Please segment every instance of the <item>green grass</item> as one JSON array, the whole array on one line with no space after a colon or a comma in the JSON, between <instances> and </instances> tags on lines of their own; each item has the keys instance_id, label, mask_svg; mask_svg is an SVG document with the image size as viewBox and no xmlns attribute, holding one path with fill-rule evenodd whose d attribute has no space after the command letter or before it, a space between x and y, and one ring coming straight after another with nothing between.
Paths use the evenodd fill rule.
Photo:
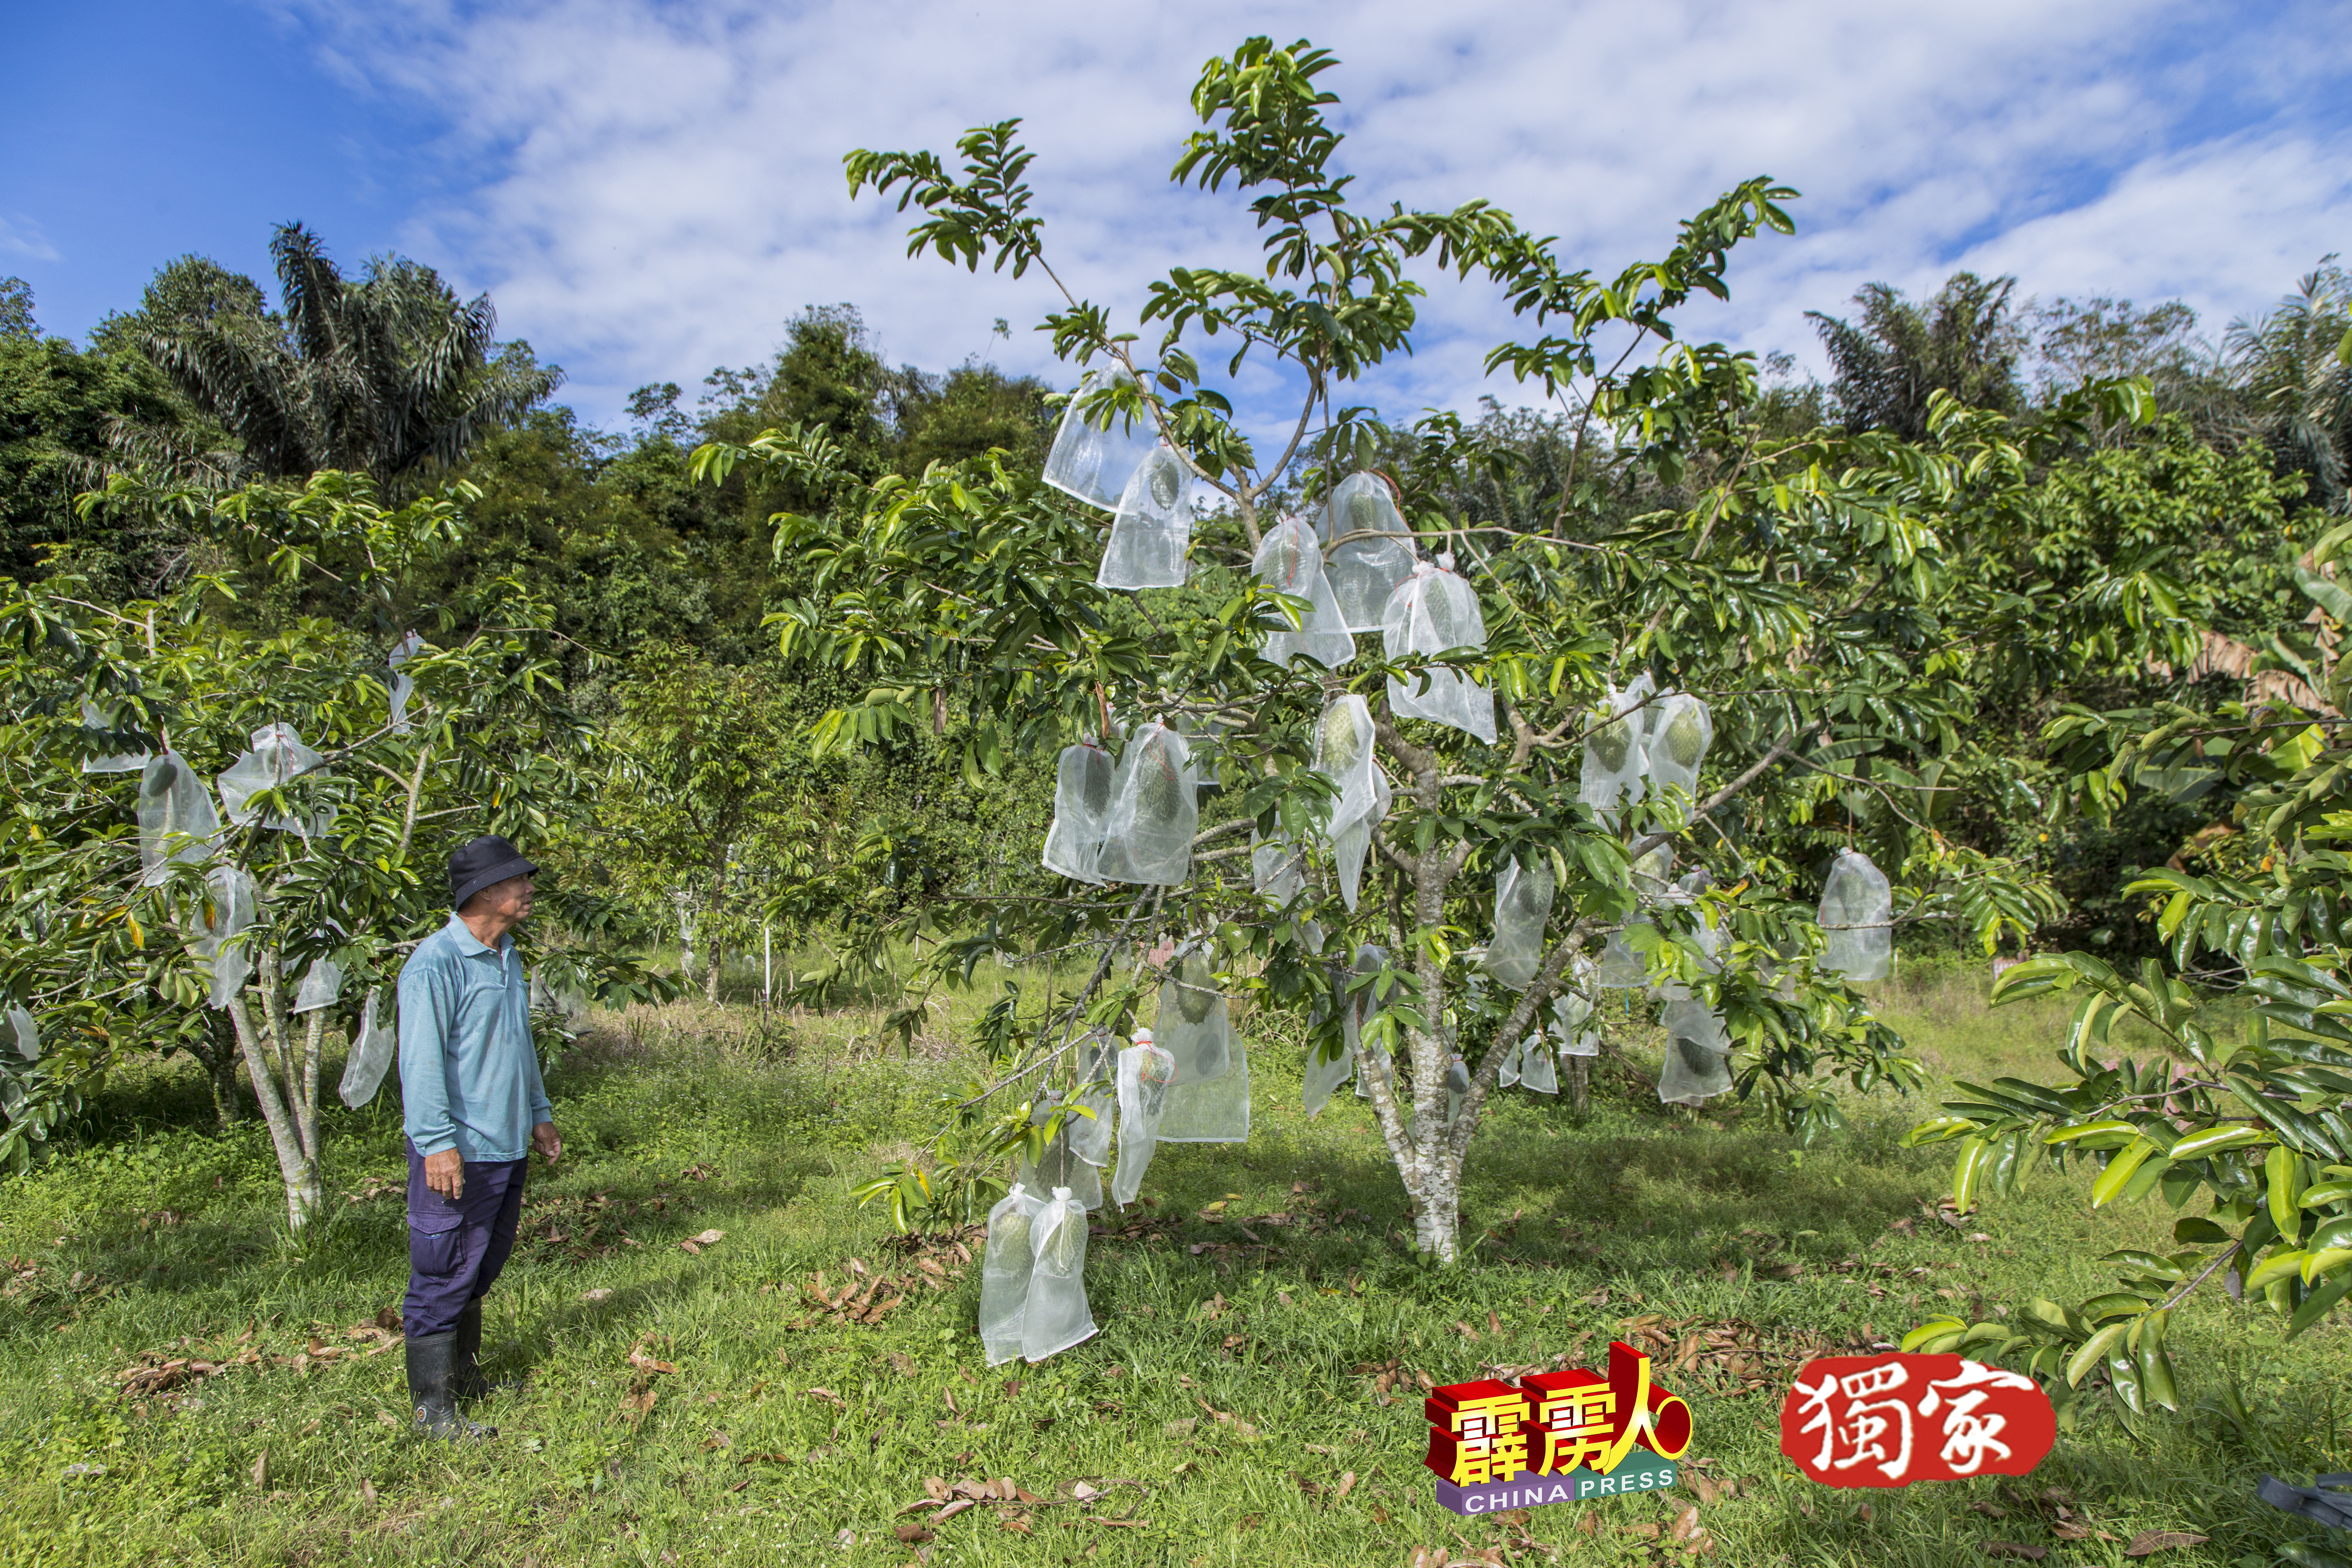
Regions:
<instances>
[{"instance_id":1,"label":"green grass","mask_svg":"<svg viewBox=\"0 0 2352 1568\"><path fill-rule=\"evenodd\" d=\"M2044 1174L1973 1219L1975 1242L1929 1218L1945 1163L1896 1142L1933 1099L1859 1102L1845 1145L1803 1152L1753 1115L1664 1111L1637 1072L1605 1065L1591 1117L1512 1092L1472 1159L1466 1211L1475 1265L1447 1272L1415 1266L1404 1206L1361 1102L1343 1098L1312 1125L1299 1114L1296 1046L1259 1035L1249 1144L1162 1148L1129 1225L1093 1242L1087 1275L1099 1336L1042 1366L985 1367L973 1332L976 1269L939 1289L914 1282L877 1325L848 1324L814 1306L803 1287L929 1276L846 1192L928 1127L927 1098L956 1076L951 1059L877 1060L848 1047L859 1017L782 1020L682 1007L593 1035L551 1081L570 1152L559 1176L533 1181L526 1237L488 1307L491 1370L529 1383L483 1411L500 1435L481 1447L427 1447L407 1437L400 1359L348 1334L398 1300L405 1278L397 1117L389 1107L331 1117L333 1220L291 1249L268 1143L257 1127L216 1135L195 1075L159 1068L96 1106L86 1141L0 1193L0 1563L1405 1563L1416 1547L1631 1563L1670 1554L1654 1536L1696 1493L1539 1510L1521 1520L1459 1521L1431 1501L1416 1374L1453 1383L1584 1347L1586 1365L1648 1314L1681 1341L1711 1327L1760 1353L1759 1389L1718 1391L1717 1372L1659 1373L1696 1412L1696 1473L1736 1486L1698 1509L1717 1562L1937 1564L1978 1560L1992 1540L2052 1547L2052 1562L2116 1563L2137 1531L2178 1529L2213 1538L2156 1563L2256 1563L2310 1531L2253 1501L2258 1476L2346 1468L2351 1338L2339 1323L2284 1346L2275 1318L2214 1295L2184 1308L2174 1331L2188 1415L2070 1433L2028 1484L1988 1480L1864 1496L1809 1487L1778 1457L1775 1421L1791 1352L1892 1337L1930 1312L2090 1291L2107 1273L2082 1258L2169 1235L2161 1205L2090 1214L2076 1184ZM2043 1069L2063 1017L2057 1009L1985 1011L1976 974L1915 969L1885 1005L1942 1077ZM895 1538L927 1480L1009 1479L1039 1500L963 1509L924 1544ZM253 1350L262 1361L161 1393L124 1393L117 1375L149 1357L226 1359ZM2053 1536L2059 1506L2112 1541ZM1389 1394L1360 1368L1394 1366L1407 1388ZM694 1255L678 1244L710 1228L725 1238ZM2243 1397L2250 1419L2220 1413L2225 1387Z\"/></svg>"}]
</instances>

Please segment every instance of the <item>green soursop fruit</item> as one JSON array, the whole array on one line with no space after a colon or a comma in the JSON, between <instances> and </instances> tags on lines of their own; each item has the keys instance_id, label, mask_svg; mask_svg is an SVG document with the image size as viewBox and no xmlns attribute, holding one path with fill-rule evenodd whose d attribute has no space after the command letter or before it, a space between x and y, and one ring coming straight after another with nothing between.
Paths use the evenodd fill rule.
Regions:
<instances>
[{"instance_id":1,"label":"green soursop fruit","mask_svg":"<svg viewBox=\"0 0 2352 1568\"><path fill-rule=\"evenodd\" d=\"M1038 1264L1058 1276L1068 1277L1078 1268L1087 1237L1085 1211L1078 1211L1075 1215L1066 1213L1059 1216L1059 1222L1045 1235L1044 1247L1037 1258Z\"/></svg>"},{"instance_id":2,"label":"green soursop fruit","mask_svg":"<svg viewBox=\"0 0 2352 1568\"><path fill-rule=\"evenodd\" d=\"M1349 498L1346 511L1350 531L1386 531L1386 521L1381 498L1370 492L1360 492Z\"/></svg>"},{"instance_id":3,"label":"green soursop fruit","mask_svg":"<svg viewBox=\"0 0 2352 1568\"><path fill-rule=\"evenodd\" d=\"M1032 1216L1016 1207L1001 1216L990 1237L992 1245L1002 1248L1003 1259L1001 1268L1017 1268L1017 1260L1026 1260L1032 1249Z\"/></svg>"},{"instance_id":4,"label":"green soursop fruit","mask_svg":"<svg viewBox=\"0 0 2352 1568\"><path fill-rule=\"evenodd\" d=\"M1181 811L1183 781L1166 748L1155 745L1139 764L1137 814L1139 826L1149 825L1164 826L1177 821Z\"/></svg>"},{"instance_id":5,"label":"green soursop fruit","mask_svg":"<svg viewBox=\"0 0 2352 1568\"><path fill-rule=\"evenodd\" d=\"M1086 811L1098 821L1108 806L1114 774L1112 763L1107 752L1090 751L1087 753L1083 784L1083 801Z\"/></svg>"},{"instance_id":6,"label":"green soursop fruit","mask_svg":"<svg viewBox=\"0 0 2352 1568\"><path fill-rule=\"evenodd\" d=\"M1187 1023L1199 1024L1204 1021L1219 999L1212 965L1206 953L1197 949L1185 957L1180 970L1180 984L1176 994L1177 1010Z\"/></svg>"},{"instance_id":7,"label":"green soursop fruit","mask_svg":"<svg viewBox=\"0 0 2352 1568\"><path fill-rule=\"evenodd\" d=\"M1589 737L1588 743L1596 761L1610 773L1622 773L1629 759L1633 737L1631 726L1622 719L1600 727Z\"/></svg>"},{"instance_id":8,"label":"green soursop fruit","mask_svg":"<svg viewBox=\"0 0 2352 1568\"><path fill-rule=\"evenodd\" d=\"M1334 778L1342 777L1349 771L1360 754L1361 742L1349 705L1335 701L1327 710L1322 720L1318 738L1317 769Z\"/></svg>"},{"instance_id":9,"label":"green soursop fruit","mask_svg":"<svg viewBox=\"0 0 2352 1568\"><path fill-rule=\"evenodd\" d=\"M1694 769L1699 764L1706 748L1706 740L1696 710L1686 707L1678 711L1661 738L1671 759L1683 769Z\"/></svg>"},{"instance_id":10,"label":"green soursop fruit","mask_svg":"<svg viewBox=\"0 0 2352 1568\"><path fill-rule=\"evenodd\" d=\"M1163 510L1174 508L1181 491L1182 470L1177 459L1164 450L1155 452L1150 459L1147 481L1149 491L1155 505Z\"/></svg>"}]
</instances>

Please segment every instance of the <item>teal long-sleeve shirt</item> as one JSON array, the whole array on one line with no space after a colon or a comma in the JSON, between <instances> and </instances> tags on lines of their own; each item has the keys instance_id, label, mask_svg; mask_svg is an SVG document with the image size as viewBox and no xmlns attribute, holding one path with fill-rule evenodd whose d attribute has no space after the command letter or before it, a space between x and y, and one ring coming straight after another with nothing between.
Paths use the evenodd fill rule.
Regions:
<instances>
[{"instance_id":1,"label":"teal long-sleeve shirt","mask_svg":"<svg viewBox=\"0 0 2352 1568\"><path fill-rule=\"evenodd\" d=\"M527 1158L532 1128L552 1117L530 1033L528 982L509 934L495 949L480 942L455 914L445 927L418 944L398 976L399 1057L406 1135L420 1156L456 1149L466 1162L505 1162Z\"/></svg>"}]
</instances>

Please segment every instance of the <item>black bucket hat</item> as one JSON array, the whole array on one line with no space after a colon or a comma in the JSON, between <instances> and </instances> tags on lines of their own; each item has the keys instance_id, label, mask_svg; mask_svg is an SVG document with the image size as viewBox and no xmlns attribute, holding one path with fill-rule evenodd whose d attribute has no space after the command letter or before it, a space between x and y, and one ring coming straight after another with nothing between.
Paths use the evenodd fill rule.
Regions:
<instances>
[{"instance_id":1,"label":"black bucket hat","mask_svg":"<svg viewBox=\"0 0 2352 1568\"><path fill-rule=\"evenodd\" d=\"M509 841L500 836L488 835L474 838L451 855L448 867L453 910L460 909L472 895L485 888L511 878L534 874L539 867L522 856Z\"/></svg>"}]
</instances>

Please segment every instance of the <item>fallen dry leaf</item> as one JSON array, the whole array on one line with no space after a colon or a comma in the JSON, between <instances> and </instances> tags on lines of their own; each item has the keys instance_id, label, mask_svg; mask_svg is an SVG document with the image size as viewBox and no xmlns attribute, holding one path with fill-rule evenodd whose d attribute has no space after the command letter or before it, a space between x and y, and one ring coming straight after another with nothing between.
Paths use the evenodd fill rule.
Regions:
<instances>
[{"instance_id":1,"label":"fallen dry leaf","mask_svg":"<svg viewBox=\"0 0 2352 1568\"><path fill-rule=\"evenodd\" d=\"M1357 1483L1357 1474L1351 1470L1343 1474L1333 1493L1333 1501L1343 1500Z\"/></svg>"},{"instance_id":2,"label":"fallen dry leaf","mask_svg":"<svg viewBox=\"0 0 2352 1568\"><path fill-rule=\"evenodd\" d=\"M267 1490L268 1483L268 1454L265 1449L257 1458L252 1469L251 1478L254 1485L257 1490Z\"/></svg>"},{"instance_id":3,"label":"fallen dry leaf","mask_svg":"<svg viewBox=\"0 0 2352 1568\"><path fill-rule=\"evenodd\" d=\"M596 1288L584 1292L580 1299L584 1302L597 1302L609 1299L614 1292L608 1288Z\"/></svg>"},{"instance_id":4,"label":"fallen dry leaf","mask_svg":"<svg viewBox=\"0 0 2352 1568\"><path fill-rule=\"evenodd\" d=\"M698 1234L691 1239L698 1244L704 1247L714 1245L722 1239L725 1234L723 1230L711 1228Z\"/></svg>"},{"instance_id":5,"label":"fallen dry leaf","mask_svg":"<svg viewBox=\"0 0 2352 1568\"><path fill-rule=\"evenodd\" d=\"M674 1373L677 1370L674 1364L647 1356L641 1349L633 1349L627 1359L630 1365L650 1374L662 1374Z\"/></svg>"},{"instance_id":6,"label":"fallen dry leaf","mask_svg":"<svg viewBox=\"0 0 2352 1568\"><path fill-rule=\"evenodd\" d=\"M915 1545L929 1542L936 1538L936 1532L919 1524L908 1523L895 1527L894 1533L898 1541L908 1545Z\"/></svg>"},{"instance_id":7,"label":"fallen dry leaf","mask_svg":"<svg viewBox=\"0 0 2352 1568\"><path fill-rule=\"evenodd\" d=\"M2040 1562L2048 1555L2049 1549L2042 1546L2003 1542L1984 1542L1982 1549L1987 1555Z\"/></svg>"},{"instance_id":8,"label":"fallen dry leaf","mask_svg":"<svg viewBox=\"0 0 2352 1568\"><path fill-rule=\"evenodd\" d=\"M1699 1530L1699 1511L1696 1506L1686 1506L1673 1521L1668 1532L1670 1538L1676 1541L1685 1541Z\"/></svg>"},{"instance_id":9,"label":"fallen dry leaf","mask_svg":"<svg viewBox=\"0 0 2352 1568\"><path fill-rule=\"evenodd\" d=\"M2205 1543L2210 1537L2183 1531L2150 1530L2138 1532L2124 1549L2124 1555L2135 1558L2149 1556L2157 1552L2185 1548Z\"/></svg>"}]
</instances>

